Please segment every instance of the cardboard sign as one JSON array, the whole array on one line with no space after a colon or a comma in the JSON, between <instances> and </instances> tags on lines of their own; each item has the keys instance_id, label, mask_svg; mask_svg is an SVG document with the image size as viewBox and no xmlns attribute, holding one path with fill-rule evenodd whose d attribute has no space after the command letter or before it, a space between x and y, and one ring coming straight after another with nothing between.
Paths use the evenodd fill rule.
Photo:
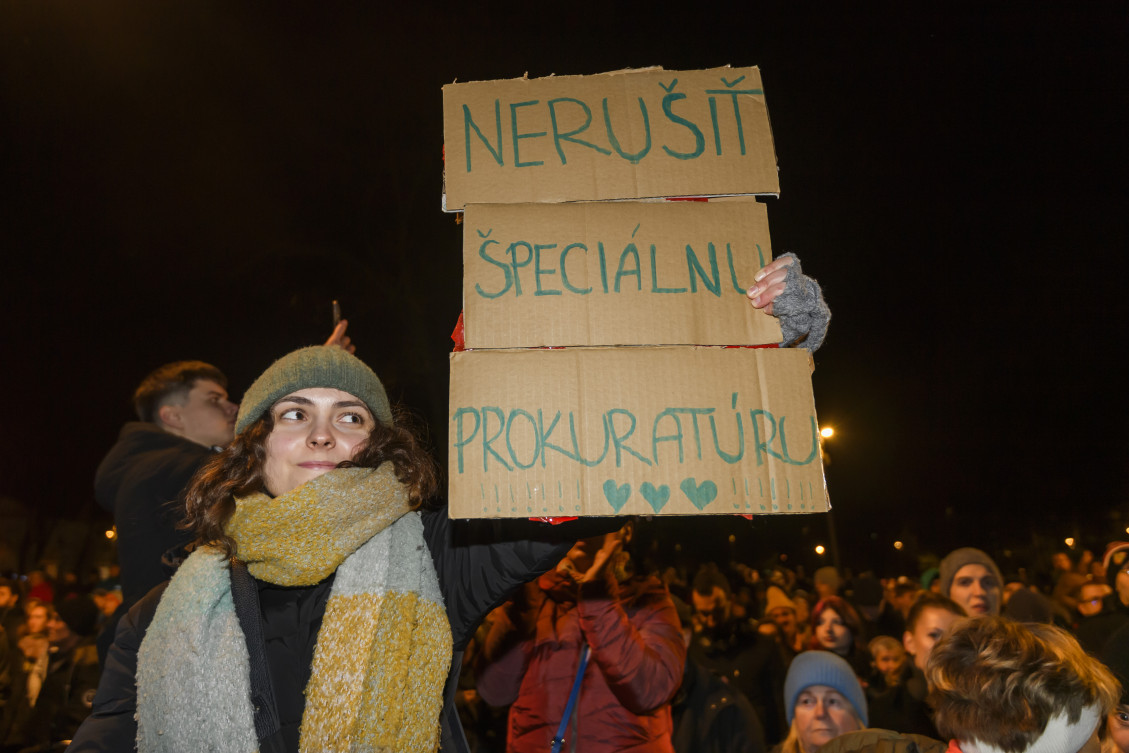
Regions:
<instances>
[{"instance_id":1,"label":"cardboard sign","mask_svg":"<svg viewBox=\"0 0 1129 753\"><path fill-rule=\"evenodd\" d=\"M469 203L501 203L631 199L652 197L757 194L778 194L779 186L775 156L759 70L754 67L693 71L633 70L589 76L568 76L450 84L444 87L445 211L460 211Z\"/></svg>"},{"instance_id":2,"label":"cardboard sign","mask_svg":"<svg viewBox=\"0 0 1129 753\"><path fill-rule=\"evenodd\" d=\"M652 514L741 514L818 512L828 510L810 376L811 362L807 351L784 349L642 347L589 349L465 351L451 354L449 457L450 515L457 518Z\"/></svg>"},{"instance_id":3,"label":"cardboard sign","mask_svg":"<svg viewBox=\"0 0 1129 753\"><path fill-rule=\"evenodd\" d=\"M470 205L464 219L463 290L466 348L487 348L645 344L763 344L779 342L782 336L777 319L751 307L745 294L757 270L772 260L766 208L752 199L705 203L696 202Z\"/></svg>"}]
</instances>

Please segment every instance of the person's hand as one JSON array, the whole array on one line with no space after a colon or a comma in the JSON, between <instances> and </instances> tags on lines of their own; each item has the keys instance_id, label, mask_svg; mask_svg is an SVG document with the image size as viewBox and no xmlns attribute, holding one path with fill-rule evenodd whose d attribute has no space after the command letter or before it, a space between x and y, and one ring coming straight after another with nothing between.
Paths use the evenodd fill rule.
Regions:
<instances>
[{"instance_id":1,"label":"person's hand","mask_svg":"<svg viewBox=\"0 0 1129 753\"><path fill-rule=\"evenodd\" d=\"M621 532L606 534L603 543L594 556L592 565L579 579L579 583L593 582L602 579L605 571L610 564L614 563L617 555L621 552L624 543Z\"/></svg>"},{"instance_id":2,"label":"person's hand","mask_svg":"<svg viewBox=\"0 0 1129 753\"><path fill-rule=\"evenodd\" d=\"M351 354L355 353L355 348L346 332L348 321L343 318L334 329L330 337L325 343L326 346L336 346L341 348Z\"/></svg>"},{"instance_id":3,"label":"person's hand","mask_svg":"<svg viewBox=\"0 0 1129 753\"><path fill-rule=\"evenodd\" d=\"M788 268L793 262L793 258L789 256L782 256L759 270L754 277L755 283L747 292L747 296L754 308L763 309L768 315L773 315L773 301L785 290Z\"/></svg>"}]
</instances>

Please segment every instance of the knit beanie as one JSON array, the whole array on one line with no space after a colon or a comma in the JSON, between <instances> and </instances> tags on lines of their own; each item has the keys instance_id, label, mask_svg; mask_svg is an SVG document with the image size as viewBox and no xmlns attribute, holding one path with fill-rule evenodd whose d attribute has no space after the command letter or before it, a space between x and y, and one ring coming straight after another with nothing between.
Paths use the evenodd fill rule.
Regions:
<instances>
[{"instance_id":1,"label":"knit beanie","mask_svg":"<svg viewBox=\"0 0 1129 753\"><path fill-rule=\"evenodd\" d=\"M786 608L795 612L795 605L793 601L787 597L783 589L777 586L769 586L766 592L767 599L764 614L769 616L775 609L782 608Z\"/></svg>"},{"instance_id":2,"label":"knit beanie","mask_svg":"<svg viewBox=\"0 0 1129 753\"><path fill-rule=\"evenodd\" d=\"M953 551L940 562L940 591L942 595L949 596L952 583L958 571L966 565L979 564L988 569L995 577L1001 589L1004 583L1001 572L994 561L984 551L970 547L966 547Z\"/></svg>"},{"instance_id":3,"label":"knit beanie","mask_svg":"<svg viewBox=\"0 0 1129 753\"><path fill-rule=\"evenodd\" d=\"M323 345L303 348L292 352L276 361L258 377L244 395L237 417L235 433L239 434L256 421L279 399L296 391L309 388L332 388L344 391L362 400L382 424L390 427L393 423L391 409L385 389L376 374L363 362L340 347Z\"/></svg>"},{"instance_id":4,"label":"knit beanie","mask_svg":"<svg viewBox=\"0 0 1129 753\"><path fill-rule=\"evenodd\" d=\"M784 696L788 725L792 723L797 699L806 688L817 685L828 686L839 692L850 702L865 728L868 724L868 712L865 694L851 666L843 659L832 652L820 650L809 650L796 656L789 667L784 686Z\"/></svg>"},{"instance_id":5,"label":"knit beanie","mask_svg":"<svg viewBox=\"0 0 1129 753\"><path fill-rule=\"evenodd\" d=\"M837 592L841 584L841 580L837 569L833 566L825 566L816 570L813 575L813 580L815 584L822 584L830 587Z\"/></svg>"},{"instance_id":6,"label":"knit beanie","mask_svg":"<svg viewBox=\"0 0 1129 753\"><path fill-rule=\"evenodd\" d=\"M934 567L935 568L930 568L923 572L920 579L922 589L928 590L933 582L938 578L940 573L939 569Z\"/></svg>"},{"instance_id":7,"label":"knit beanie","mask_svg":"<svg viewBox=\"0 0 1129 753\"><path fill-rule=\"evenodd\" d=\"M1103 565L1105 569L1108 586L1116 592L1116 583L1117 575L1129 565L1129 542L1114 542L1109 544L1103 558Z\"/></svg>"},{"instance_id":8,"label":"knit beanie","mask_svg":"<svg viewBox=\"0 0 1129 753\"><path fill-rule=\"evenodd\" d=\"M97 607L89 597L84 595L77 595L64 600L56 606L56 611L60 620L64 622L71 632L81 637L89 637L95 635L99 613Z\"/></svg>"}]
</instances>

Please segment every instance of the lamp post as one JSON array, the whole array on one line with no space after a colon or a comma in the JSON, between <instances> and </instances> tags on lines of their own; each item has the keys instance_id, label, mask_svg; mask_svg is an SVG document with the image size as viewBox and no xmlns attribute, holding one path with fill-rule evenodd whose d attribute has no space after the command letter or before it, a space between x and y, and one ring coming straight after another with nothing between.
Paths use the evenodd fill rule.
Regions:
<instances>
[{"instance_id":1,"label":"lamp post","mask_svg":"<svg viewBox=\"0 0 1129 753\"><path fill-rule=\"evenodd\" d=\"M833 566L841 573L842 569L833 509L829 508L826 517L828 532L828 540ZM821 460L825 466L830 465L830 458L824 449L824 444L836 434L834 428L829 426L820 427L820 450Z\"/></svg>"}]
</instances>

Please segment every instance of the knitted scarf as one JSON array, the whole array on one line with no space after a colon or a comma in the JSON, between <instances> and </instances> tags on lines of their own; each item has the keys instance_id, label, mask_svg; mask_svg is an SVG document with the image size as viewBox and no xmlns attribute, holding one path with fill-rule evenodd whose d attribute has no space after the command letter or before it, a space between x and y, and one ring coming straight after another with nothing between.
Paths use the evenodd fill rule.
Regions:
<instances>
[{"instance_id":1,"label":"knitted scarf","mask_svg":"<svg viewBox=\"0 0 1129 753\"><path fill-rule=\"evenodd\" d=\"M438 745L442 692L451 659L452 639L419 513L408 513L407 496L388 462L377 469L348 468L331 471L276 499L260 493L239 500L227 530L255 578L283 586L310 586L337 572L318 636L300 732L300 751L415 751L434 753ZM247 647L232 601L229 564L216 548L200 547L188 557L166 589L138 652L138 752L145 753L216 751L251 753L258 748L250 696L250 671Z\"/></svg>"}]
</instances>

